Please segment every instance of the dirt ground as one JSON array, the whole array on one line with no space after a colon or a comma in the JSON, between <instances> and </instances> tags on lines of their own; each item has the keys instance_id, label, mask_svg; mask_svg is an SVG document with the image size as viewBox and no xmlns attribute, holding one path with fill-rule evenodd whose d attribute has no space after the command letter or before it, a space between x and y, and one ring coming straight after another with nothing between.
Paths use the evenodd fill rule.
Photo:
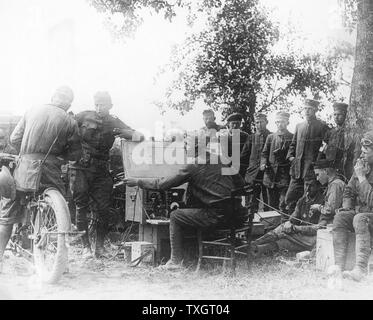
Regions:
<instances>
[{"instance_id":1,"label":"dirt ground","mask_svg":"<svg viewBox=\"0 0 373 320\"><path fill-rule=\"evenodd\" d=\"M159 299L163 300L172 299L249 299L373 299L373 276L369 276L364 283L356 283L345 279L341 289L328 288L328 280L325 274L315 271L314 261L296 263L292 257L277 256L259 258L252 262L251 270L247 269L246 263L240 260L236 277L232 277L220 265L208 266L197 275L192 267L177 272L167 271L145 265L130 267L122 259L102 260L90 259L83 262L79 254L79 250L71 246L70 255L69 272L64 275L58 284L52 285L41 284L33 270L33 266L21 257L16 257L8 252L3 271L0 275L0 299L7 299L130 299Z\"/></svg>"}]
</instances>

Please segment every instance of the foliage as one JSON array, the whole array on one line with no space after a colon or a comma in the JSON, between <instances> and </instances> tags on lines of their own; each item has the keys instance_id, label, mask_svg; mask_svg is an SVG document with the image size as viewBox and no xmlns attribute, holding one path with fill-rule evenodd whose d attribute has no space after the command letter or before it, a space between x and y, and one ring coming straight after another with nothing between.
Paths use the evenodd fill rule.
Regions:
<instances>
[{"instance_id":1,"label":"foliage","mask_svg":"<svg viewBox=\"0 0 373 320\"><path fill-rule=\"evenodd\" d=\"M339 3L343 10L343 22L346 28L347 28L351 31L354 29L357 22L357 0L339 0Z\"/></svg>"},{"instance_id":2,"label":"foliage","mask_svg":"<svg viewBox=\"0 0 373 320\"><path fill-rule=\"evenodd\" d=\"M174 55L170 65L166 66L163 71L168 74L170 69L174 76L174 80L166 93L164 101L155 102L162 110L172 108L184 113L192 109L196 102L201 99L213 109L221 111L224 117L233 112L241 112L244 116L247 131L250 131L250 125L255 111L267 112L276 109L282 109L295 111L292 105L296 96L312 96L325 99L332 98L340 82L336 77L340 63L346 56L346 51L335 45L330 47L328 52L320 53L306 53L292 47L291 42L295 39L287 39L287 50L277 50L276 45L284 40L277 25L270 21L268 12L261 8L258 0L89 0L100 11L106 13L109 19L116 13L122 16L121 25L111 23L112 29L118 36L133 35L142 20L142 13L145 9L163 15L165 19L172 20L179 7L188 10L189 24L205 19L206 23L202 31L191 35L183 45L174 49ZM353 8L353 0L343 0L347 8ZM298 31L289 29L289 34L295 35Z\"/></svg>"},{"instance_id":3,"label":"foliage","mask_svg":"<svg viewBox=\"0 0 373 320\"><path fill-rule=\"evenodd\" d=\"M225 116L233 112L241 112L244 116L247 131L251 130L250 125L254 112L267 112L272 109L290 109L292 99L297 95L312 95L318 98L322 96L326 98L332 97L338 85L335 73L338 66L346 52L333 48L326 54L317 53L305 54L288 46L284 53L276 52L274 47L280 39L278 26L273 24L264 10L259 7L257 0L226 0L215 12L210 10L207 26L203 31L190 37L183 47L176 49L171 68L177 75L166 96L166 101L157 104L165 108L173 108L183 112L190 110L198 99L203 99L205 103L215 110L219 110Z\"/></svg>"}]
</instances>

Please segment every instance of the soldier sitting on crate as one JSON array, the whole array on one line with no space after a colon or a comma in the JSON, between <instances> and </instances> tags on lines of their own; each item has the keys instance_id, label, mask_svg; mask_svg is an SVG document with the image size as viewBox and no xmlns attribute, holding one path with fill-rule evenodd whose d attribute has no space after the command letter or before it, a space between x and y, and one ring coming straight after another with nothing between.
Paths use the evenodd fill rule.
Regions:
<instances>
[{"instance_id":1,"label":"soldier sitting on crate","mask_svg":"<svg viewBox=\"0 0 373 320\"><path fill-rule=\"evenodd\" d=\"M357 281L361 281L367 273L368 262L371 250L371 232L373 225L373 171L371 170L373 163L373 131L369 131L363 137L361 141L361 158L358 159L354 167L354 172L345 189L343 196L343 205L336 215L333 224L333 239L335 266L329 270L332 275L337 276L341 276ZM344 271L348 245L348 236L349 232L355 232L356 236L356 262L353 271Z\"/></svg>"},{"instance_id":2,"label":"soldier sitting on crate","mask_svg":"<svg viewBox=\"0 0 373 320\"><path fill-rule=\"evenodd\" d=\"M193 206L189 208L177 209L171 212L170 219L170 232L171 258L164 267L167 269L176 269L181 267L183 258L183 235L186 228L208 228L227 225L226 219L233 205L231 199L231 191L237 188L241 188L245 185L243 179L238 173L232 174L224 174L223 169L227 167L220 162L216 164L210 163L211 156L206 150L206 138L187 137L187 156L194 161L183 166L176 175L162 178L163 179L137 179L131 178L125 179L125 183L129 186L138 186L142 188L164 190L181 185L188 182L188 193L192 196L194 201ZM241 197L234 198L236 208L242 208L234 212L234 220L237 226L242 225L247 218L245 209L241 205Z\"/></svg>"},{"instance_id":3,"label":"soldier sitting on crate","mask_svg":"<svg viewBox=\"0 0 373 320\"><path fill-rule=\"evenodd\" d=\"M337 175L332 161L320 160L314 164L314 169L317 181L313 181L304 196L298 200L295 211L291 216L289 220L263 236L252 243L252 247L254 254L262 253L268 251L275 251L282 249L298 252L305 250L312 250L316 243L316 234L318 229L331 223L335 214L335 210L342 205L342 195L345 184ZM327 185L326 191L322 193L321 185Z\"/></svg>"}]
</instances>

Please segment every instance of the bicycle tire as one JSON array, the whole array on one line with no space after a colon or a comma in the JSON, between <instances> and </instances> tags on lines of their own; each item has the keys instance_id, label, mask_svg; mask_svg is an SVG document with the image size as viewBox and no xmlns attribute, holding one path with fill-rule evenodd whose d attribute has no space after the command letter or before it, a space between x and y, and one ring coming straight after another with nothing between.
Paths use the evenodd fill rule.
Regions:
<instances>
[{"instance_id":1,"label":"bicycle tire","mask_svg":"<svg viewBox=\"0 0 373 320\"><path fill-rule=\"evenodd\" d=\"M42 282L51 284L58 282L68 266L68 248L66 244L68 235L59 232L71 232L71 221L68 206L63 196L57 189L49 188L43 192L43 199L37 210L34 226L34 239L33 248L35 268ZM48 233L48 228L54 228L51 230L59 234L47 234L42 241L43 232ZM50 239L56 239L55 243ZM39 237L39 242L35 240ZM40 243L45 241L45 245Z\"/></svg>"}]
</instances>

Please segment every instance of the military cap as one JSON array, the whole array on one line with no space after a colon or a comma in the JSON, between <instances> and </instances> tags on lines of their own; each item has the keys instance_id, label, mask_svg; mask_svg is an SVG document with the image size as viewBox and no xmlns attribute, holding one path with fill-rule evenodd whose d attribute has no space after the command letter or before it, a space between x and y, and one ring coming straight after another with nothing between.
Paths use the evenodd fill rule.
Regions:
<instances>
[{"instance_id":1,"label":"military cap","mask_svg":"<svg viewBox=\"0 0 373 320\"><path fill-rule=\"evenodd\" d=\"M229 115L226 121L228 122L231 121L242 121L243 117L244 116L240 113L232 113L234 114Z\"/></svg>"},{"instance_id":2,"label":"military cap","mask_svg":"<svg viewBox=\"0 0 373 320\"><path fill-rule=\"evenodd\" d=\"M99 91L95 93L94 98L94 104L97 105L97 104L104 105L112 105L112 102L110 94L106 91Z\"/></svg>"},{"instance_id":3,"label":"military cap","mask_svg":"<svg viewBox=\"0 0 373 320\"><path fill-rule=\"evenodd\" d=\"M311 99L306 99L305 98L304 105L313 107L313 108L317 109L320 103L319 101Z\"/></svg>"},{"instance_id":4,"label":"military cap","mask_svg":"<svg viewBox=\"0 0 373 320\"><path fill-rule=\"evenodd\" d=\"M267 116L265 114L261 113L258 113L254 115L254 117L257 121L259 119L263 119L267 120Z\"/></svg>"},{"instance_id":5,"label":"military cap","mask_svg":"<svg viewBox=\"0 0 373 320\"><path fill-rule=\"evenodd\" d=\"M337 110L342 111L346 113L347 112L348 104L340 102L336 102L333 104L333 108L336 112Z\"/></svg>"},{"instance_id":6,"label":"military cap","mask_svg":"<svg viewBox=\"0 0 373 320\"><path fill-rule=\"evenodd\" d=\"M211 109L206 109L204 110L203 110L202 114L204 115L208 114L212 114L215 115L214 111Z\"/></svg>"},{"instance_id":7,"label":"military cap","mask_svg":"<svg viewBox=\"0 0 373 320\"><path fill-rule=\"evenodd\" d=\"M286 112L282 111L278 111L280 112L277 112L275 117L277 118L275 119L285 119L289 120L290 116L290 114Z\"/></svg>"},{"instance_id":8,"label":"military cap","mask_svg":"<svg viewBox=\"0 0 373 320\"><path fill-rule=\"evenodd\" d=\"M362 139L361 140L361 145L366 147L370 147L373 148L373 131L369 131L364 134Z\"/></svg>"},{"instance_id":9,"label":"military cap","mask_svg":"<svg viewBox=\"0 0 373 320\"><path fill-rule=\"evenodd\" d=\"M73 92L71 88L67 86L59 86L55 91L53 95L53 99L63 104L71 104L74 98L74 96Z\"/></svg>"},{"instance_id":10,"label":"military cap","mask_svg":"<svg viewBox=\"0 0 373 320\"><path fill-rule=\"evenodd\" d=\"M322 169L331 168L335 168L335 164L333 160L321 159L313 163L314 170L315 169Z\"/></svg>"}]
</instances>

